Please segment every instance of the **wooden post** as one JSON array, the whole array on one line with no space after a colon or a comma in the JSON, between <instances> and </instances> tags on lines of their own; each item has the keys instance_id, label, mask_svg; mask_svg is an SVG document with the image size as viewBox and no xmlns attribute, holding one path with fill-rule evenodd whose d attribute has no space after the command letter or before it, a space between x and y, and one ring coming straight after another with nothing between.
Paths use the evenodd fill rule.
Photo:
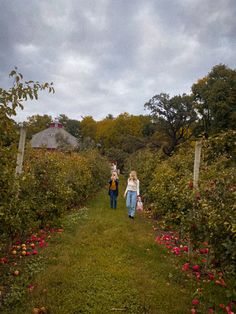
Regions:
<instances>
[{"instance_id":1,"label":"wooden post","mask_svg":"<svg viewBox=\"0 0 236 314\"><path fill-rule=\"evenodd\" d=\"M198 189L199 174L200 164L201 152L202 144L202 140L198 141L196 141L195 148L195 154L194 165L193 182L193 188L196 192ZM189 260L191 260L192 254L193 249L191 241L189 236L188 247L189 247L188 252ZM191 215L193 217L190 217L194 220L195 213L195 209L193 208Z\"/></svg>"},{"instance_id":2,"label":"wooden post","mask_svg":"<svg viewBox=\"0 0 236 314\"><path fill-rule=\"evenodd\" d=\"M201 141L197 141L195 145L195 155L194 166L193 183L193 187L194 189L198 189L199 173L200 163L201 151L202 145L202 141L200 140Z\"/></svg>"},{"instance_id":3,"label":"wooden post","mask_svg":"<svg viewBox=\"0 0 236 314\"><path fill-rule=\"evenodd\" d=\"M20 127L20 136L18 150L17 159L16 174L17 175L22 173L22 167L23 163L24 151L26 135L26 129L25 129L22 124Z\"/></svg>"}]
</instances>

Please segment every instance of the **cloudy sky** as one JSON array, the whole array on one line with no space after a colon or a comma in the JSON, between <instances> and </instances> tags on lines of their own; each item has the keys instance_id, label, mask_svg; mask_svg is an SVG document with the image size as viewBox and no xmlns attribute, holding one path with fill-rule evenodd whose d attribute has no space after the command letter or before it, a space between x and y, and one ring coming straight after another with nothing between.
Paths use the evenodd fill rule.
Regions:
<instances>
[{"instance_id":1,"label":"cloudy sky","mask_svg":"<svg viewBox=\"0 0 236 314\"><path fill-rule=\"evenodd\" d=\"M6 87L9 83L8 74L16 65L26 80L37 80L41 82L54 82L56 92L55 95L42 92L37 102L26 102L24 110L18 113L17 120L22 121L34 114L48 114L54 117L60 114L66 114L69 118L81 120L81 116L92 115L95 120L103 119L110 113L116 116L124 111L133 114L146 114L143 104L156 94L163 92L173 95L189 93L192 85L199 78L207 74L215 64L223 63L234 69L236 68L236 0L231 0L0 0L0 87Z\"/></svg>"}]
</instances>

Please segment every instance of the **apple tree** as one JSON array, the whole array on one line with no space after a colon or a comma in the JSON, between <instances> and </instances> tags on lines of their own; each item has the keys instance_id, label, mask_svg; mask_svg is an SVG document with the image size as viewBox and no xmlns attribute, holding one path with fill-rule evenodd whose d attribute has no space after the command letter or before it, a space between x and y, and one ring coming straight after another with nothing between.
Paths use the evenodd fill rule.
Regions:
<instances>
[{"instance_id":1,"label":"apple tree","mask_svg":"<svg viewBox=\"0 0 236 314\"><path fill-rule=\"evenodd\" d=\"M0 223L1 227L0 236L1 240L0 243L4 243L6 239L14 237L19 230L19 228L21 217L19 210L17 198L18 192L17 194L20 178L15 177L16 158L17 152L18 137L16 124L13 118L16 114L17 107L23 109L23 103L28 100L38 99L38 93L43 90L47 90L54 93L53 83L42 83L31 81L23 81L23 75L17 71L16 67L9 75L13 80L12 87L8 89L0 88L0 169L0 184L1 188L0 209Z\"/></svg>"}]
</instances>

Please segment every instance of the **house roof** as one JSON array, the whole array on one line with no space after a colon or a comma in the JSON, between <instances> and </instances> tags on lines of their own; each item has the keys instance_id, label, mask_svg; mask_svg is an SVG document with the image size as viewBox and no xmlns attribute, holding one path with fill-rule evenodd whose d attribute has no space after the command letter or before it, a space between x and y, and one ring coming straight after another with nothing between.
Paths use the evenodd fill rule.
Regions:
<instances>
[{"instance_id":1,"label":"house roof","mask_svg":"<svg viewBox=\"0 0 236 314\"><path fill-rule=\"evenodd\" d=\"M71 134L64 130L62 124L53 122L50 126L50 127L42 131L35 134L32 138L30 142L32 147L35 148L40 148L44 147L50 149L56 149L60 148L63 143L67 145L74 147L72 148L77 148L78 146L78 142L77 138L71 135Z\"/></svg>"}]
</instances>

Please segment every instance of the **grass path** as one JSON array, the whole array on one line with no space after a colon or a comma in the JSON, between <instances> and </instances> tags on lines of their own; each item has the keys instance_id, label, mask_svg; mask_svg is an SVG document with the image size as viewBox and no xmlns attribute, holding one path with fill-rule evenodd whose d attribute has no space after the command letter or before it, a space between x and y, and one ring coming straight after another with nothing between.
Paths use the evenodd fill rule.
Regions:
<instances>
[{"instance_id":1,"label":"grass path","mask_svg":"<svg viewBox=\"0 0 236 314\"><path fill-rule=\"evenodd\" d=\"M181 314L190 313L191 303L191 296L187 288L183 286L184 281L178 277L177 272L168 254L164 253L154 242L155 235L152 226L152 222L141 215L137 215L134 221L128 218L121 190L118 200L118 210L110 210L107 192L104 188L96 197L87 204L87 209L83 209L70 215L65 222L65 232L52 241L49 247L43 251L44 258L47 259L47 267L35 279L36 288L20 308L11 309L11 313L32 313L32 308L39 306L45 306L50 314L61 314L92 313L102 314L111 313L134 313Z\"/></svg>"}]
</instances>

